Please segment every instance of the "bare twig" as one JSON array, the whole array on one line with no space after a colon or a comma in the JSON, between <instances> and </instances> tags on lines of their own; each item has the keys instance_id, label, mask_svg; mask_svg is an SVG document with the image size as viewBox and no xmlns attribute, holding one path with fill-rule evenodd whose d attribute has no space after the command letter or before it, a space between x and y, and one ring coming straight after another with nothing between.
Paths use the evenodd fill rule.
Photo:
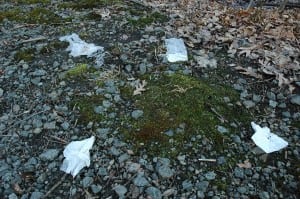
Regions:
<instances>
[{"instance_id":1,"label":"bare twig","mask_svg":"<svg viewBox=\"0 0 300 199\"><path fill-rule=\"evenodd\" d=\"M64 181L67 175L67 173L65 173L62 177L57 183L53 185L51 189L43 196L43 199L47 198L60 184Z\"/></svg>"},{"instance_id":2,"label":"bare twig","mask_svg":"<svg viewBox=\"0 0 300 199\"><path fill-rule=\"evenodd\" d=\"M39 37L33 38L21 41L20 44L32 42L43 40L46 40L47 38L43 36L41 36Z\"/></svg>"},{"instance_id":3,"label":"bare twig","mask_svg":"<svg viewBox=\"0 0 300 199\"><path fill-rule=\"evenodd\" d=\"M64 144L65 144L69 143L65 140L56 136L52 135L48 136Z\"/></svg>"},{"instance_id":4,"label":"bare twig","mask_svg":"<svg viewBox=\"0 0 300 199\"><path fill-rule=\"evenodd\" d=\"M198 161L209 162L216 162L216 159L198 159Z\"/></svg>"},{"instance_id":5,"label":"bare twig","mask_svg":"<svg viewBox=\"0 0 300 199\"><path fill-rule=\"evenodd\" d=\"M10 126L6 129L1 132L4 133L10 130L10 129L15 127L21 123L27 120L28 120L33 117L40 114L48 111L49 110L45 110L37 112L22 120L17 121L17 122Z\"/></svg>"}]
</instances>

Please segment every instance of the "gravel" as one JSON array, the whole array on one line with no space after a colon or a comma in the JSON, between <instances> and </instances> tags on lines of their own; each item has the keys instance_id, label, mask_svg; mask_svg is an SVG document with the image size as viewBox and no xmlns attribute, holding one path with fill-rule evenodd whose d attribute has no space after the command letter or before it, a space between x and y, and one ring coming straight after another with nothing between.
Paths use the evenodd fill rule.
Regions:
<instances>
[{"instance_id":1,"label":"gravel","mask_svg":"<svg viewBox=\"0 0 300 199\"><path fill-rule=\"evenodd\" d=\"M226 56L219 56L218 48L208 52L210 59L216 59L219 66L215 69L207 68L196 69L192 60L184 63L168 63L164 57L164 39L177 35L177 31L171 34L172 20L178 20L177 16L170 16L170 22L162 23L156 21L152 24L144 27L132 26L129 19L138 19L152 11L138 4L126 2L126 6L99 5L95 5L95 10L70 8L60 9L58 5L61 1L56 1L52 4L21 4L8 1L0 5L1 12L18 7L25 12L41 6L54 11L56 15L72 18L72 22L66 22L50 24L28 23L5 19L1 22L0 65L0 198L7 199L42 199L49 190L49 198L166 198L283 198L292 199L300 197L298 191L299 184L297 163L300 159L299 146L300 95L290 93L284 88L279 89L276 82L257 83L256 79L243 75L228 67L229 62L252 64L249 60L239 57L227 60ZM227 92L222 101L227 106L238 105L240 109L248 108L249 117L244 122L234 121L226 121L228 114L216 109L211 113L218 119L213 129L193 134L190 140L183 141L182 148L170 148L168 153L155 156L149 154L143 145L136 147L133 140L126 139L128 134L137 132L131 131L135 126L128 125L129 132L123 132L124 121L143 121L149 113L134 104L142 98L132 96L132 89L136 89L133 82L145 80L149 74L154 79L163 74L173 74L177 72L207 80L213 80L215 85L227 85L239 93L237 102ZM93 67L87 72L74 77L66 78L66 74L80 64L95 65L94 59L83 56L73 57L66 52L67 47L57 38L72 32L78 33L82 39L89 43L104 46L106 53L102 68ZM96 136L96 140L90 152L91 161L89 166L82 169L76 177L69 175L63 178L64 174L60 169L63 159L63 151L66 145L72 141L84 139L92 135ZM287 148L267 155L259 148L255 146L251 138L253 131L250 125L251 120L262 126L268 126L272 132L285 139L290 144ZM161 133L170 144L179 137L184 136L189 128L189 121L176 121L181 118L176 116L171 120L179 126L172 128L160 127ZM19 60L14 56L22 50L32 51L33 60L23 58ZM206 25L202 23L203 33L211 31L218 32L217 28L210 22ZM252 164L250 168L242 168L236 164L247 161ZM195 47L188 46L189 57L195 57ZM128 85L132 87L127 95L123 93ZM29 41L42 36L47 38L35 41ZM141 95L149 91L148 83ZM154 141L150 147L157 150L157 146ZM163 112L162 117L174 114ZM84 104L84 99L89 99L91 103ZM102 16L104 11L110 14L106 17ZM160 106L154 99L151 103ZM171 157L172 152L179 152ZM211 96L205 96L209 100Z\"/></svg>"}]
</instances>

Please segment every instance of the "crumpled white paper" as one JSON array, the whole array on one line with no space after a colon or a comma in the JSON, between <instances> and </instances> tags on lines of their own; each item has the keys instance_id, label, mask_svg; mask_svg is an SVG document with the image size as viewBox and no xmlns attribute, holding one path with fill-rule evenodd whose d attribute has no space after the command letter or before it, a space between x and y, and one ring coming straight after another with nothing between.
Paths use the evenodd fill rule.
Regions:
<instances>
[{"instance_id":1,"label":"crumpled white paper","mask_svg":"<svg viewBox=\"0 0 300 199\"><path fill-rule=\"evenodd\" d=\"M169 38L171 39L166 39L165 41L167 49L167 53L166 55L169 62L187 61L188 60L187 51L183 40L181 39L173 38Z\"/></svg>"},{"instance_id":2,"label":"crumpled white paper","mask_svg":"<svg viewBox=\"0 0 300 199\"><path fill-rule=\"evenodd\" d=\"M74 141L70 143L66 146L64 151L63 153L65 158L62 165L60 169L65 172L70 174L74 177L78 174L81 169L85 167L90 165L90 156L89 151L92 147L96 137L92 136L90 138L82 140L83 141Z\"/></svg>"},{"instance_id":3,"label":"crumpled white paper","mask_svg":"<svg viewBox=\"0 0 300 199\"><path fill-rule=\"evenodd\" d=\"M85 41L81 40L79 36L77 34L73 33L71 35L67 35L59 38L60 41L66 41L70 44L66 50L69 51L71 56L76 57L83 55L85 55L88 57L95 57L96 59L96 65L100 67L104 62L104 48L100 46L96 46L95 44L91 43L86 43Z\"/></svg>"},{"instance_id":4,"label":"crumpled white paper","mask_svg":"<svg viewBox=\"0 0 300 199\"><path fill-rule=\"evenodd\" d=\"M258 125L253 122L251 122L251 125L252 127L255 132L253 136L251 137L255 144L267 153L271 153L279 150L286 147L288 144L288 142L287 142L278 136L270 132L270 130L268 127L264 127L262 128Z\"/></svg>"}]
</instances>

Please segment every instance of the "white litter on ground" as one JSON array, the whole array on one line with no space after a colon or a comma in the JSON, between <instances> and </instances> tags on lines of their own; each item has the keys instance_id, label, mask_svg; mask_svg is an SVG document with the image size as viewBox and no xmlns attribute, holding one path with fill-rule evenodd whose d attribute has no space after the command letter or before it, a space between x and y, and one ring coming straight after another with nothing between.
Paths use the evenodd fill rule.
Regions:
<instances>
[{"instance_id":1,"label":"white litter on ground","mask_svg":"<svg viewBox=\"0 0 300 199\"><path fill-rule=\"evenodd\" d=\"M83 55L85 55L88 57L94 57L96 58L96 62L95 60L97 67L98 67L102 66L104 62L104 48L100 46L96 46L95 44L91 43L86 43L85 41L81 40L77 34L73 33L71 35L67 35L59 38L60 41L66 41L70 44L66 50L69 51L71 56L76 57Z\"/></svg>"},{"instance_id":2,"label":"white litter on ground","mask_svg":"<svg viewBox=\"0 0 300 199\"><path fill-rule=\"evenodd\" d=\"M89 151L92 147L95 140L95 136L90 137L81 141L74 141L68 144L65 149L63 153L65 158L62 165L60 169L65 172L70 174L74 177L79 173L81 169L85 167L90 165L90 156Z\"/></svg>"},{"instance_id":3,"label":"white litter on ground","mask_svg":"<svg viewBox=\"0 0 300 199\"><path fill-rule=\"evenodd\" d=\"M255 144L267 153L271 153L279 150L286 147L288 144L288 142L287 142L278 136L270 132L270 130L268 127L264 127L262 128L258 125L253 122L251 122L251 125L252 127L255 132L253 136L251 137Z\"/></svg>"},{"instance_id":4,"label":"white litter on ground","mask_svg":"<svg viewBox=\"0 0 300 199\"><path fill-rule=\"evenodd\" d=\"M173 38L169 38L171 39L166 39L165 41L167 49L167 55L166 53L167 59L170 62L186 61L188 60L187 51L183 40L181 39Z\"/></svg>"}]
</instances>

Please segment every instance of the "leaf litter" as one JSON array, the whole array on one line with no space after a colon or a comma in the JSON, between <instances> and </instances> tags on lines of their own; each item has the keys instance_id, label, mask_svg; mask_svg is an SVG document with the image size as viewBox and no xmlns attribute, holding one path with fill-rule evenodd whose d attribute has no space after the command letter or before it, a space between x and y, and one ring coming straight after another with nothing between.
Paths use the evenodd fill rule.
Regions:
<instances>
[{"instance_id":1,"label":"leaf litter","mask_svg":"<svg viewBox=\"0 0 300 199\"><path fill-rule=\"evenodd\" d=\"M251 67L241 65L235 68L243 74L254 78L261 79L266 75L274 77L277 81L278 87L288 88L291 93L295 90L295 82L300 81L300 44L299 40L300 34L300 15L297 9L286 9L281 14L277 8L268 9L260 8L255 8L246 10L228 7L217 2L204 0L181 0L176 2L172 2L167 0L142 0L144 4L158 9L165 10L172 19L165 28L169 33L185 39L185 43L191 48L201 44L201 48L207 52L213 51L215 49L221 47L228 47L228 55L232 57L238 57L243 56L257 64ZM194 67L199 67L199 61L203 60L198 58Z\"/></svg>"}]
</instances>

